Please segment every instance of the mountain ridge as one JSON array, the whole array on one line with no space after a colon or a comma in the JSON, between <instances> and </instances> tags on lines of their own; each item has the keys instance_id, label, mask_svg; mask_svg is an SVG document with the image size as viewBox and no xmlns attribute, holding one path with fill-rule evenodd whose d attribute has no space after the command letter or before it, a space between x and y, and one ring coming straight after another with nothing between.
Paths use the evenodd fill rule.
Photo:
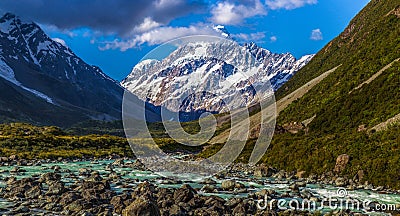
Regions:
<instances>
[{"instance_id":1,"label":"mountain ridge","mask_svg":"<svg viewBox=\"0 0 400 216\"><path fill-rule=\"evenodd\" d=\"M0 78L14 89L19 88L18 92L25 98L18 101L20 105L15 107L0 96L3 106L0 108L4 114L3 119L10 119L6 116L15 116L10 121L24 121L41 124L53 124L59 126L68 125L91 119L106 120L112 120L121 119L121 104L123 92L123 88L115 81L102 72L100 68L88 64L74 54L70 48L53 40L46 35L38 25L33 22L23 20L19 17L7 12L0 20ZM46 110L49 113L36 113L39 108ZM55 115L66 115L64 120ZM42 106L35 106L35 104L42 104ZM27 101L36 101L31 104ZM25 105L31 109L23 108Z\"/></svg>"},{"instance_id":2,"label":"mountain ridge","mask_svg":"<svg viewBox=\"0 0 400 216\"><path fill-rule=\"evenodd\" d=\"M271 81L272 89L277 90L282 84L291 78L296 71L305 65L312 59L313 55L307 55L298 60L290 53L280 54L273 53L256 45L254 42L241 45L237 45L235 53L230 50L234 48L225 47L228 51L219 57L215 47L221 46L210 43L192 42L178 48L167 57L162 60L148 59L142 61L135 66L132 71L120 84L143 100L145 100L157 106L164 105L169 109L175 111L183 111L188 112L202 110L210 111L216 113L223 111L223 104L206 95L192 95L191 98L185 98L184 104L178 108L175 103L172 105L166 104L173 98L181 97L181 91L191 92L195 82L201 89L196 91L207 91L211 90L218 91L225 88L222 85L226 80L233 80L235 88L245 88L245 86L240 86L241 79L234 78L239 67L245 67L246 62L242 63L243 59L247 59L246 55L251 55L260 66L256 74L248 72L246 68L239 70L248 76L249 80L253 80L253 85L263 84L268 86ZM242 90L250 95L246 100L251 102L242 105L249 105L252 101L252 89ZM229 92L226 96L222 96L223 101L229 98ZM209 80L217 80L220 84L211 82ZM225 29L223 34L229 35Z\"/></svg>"}]
</instances>

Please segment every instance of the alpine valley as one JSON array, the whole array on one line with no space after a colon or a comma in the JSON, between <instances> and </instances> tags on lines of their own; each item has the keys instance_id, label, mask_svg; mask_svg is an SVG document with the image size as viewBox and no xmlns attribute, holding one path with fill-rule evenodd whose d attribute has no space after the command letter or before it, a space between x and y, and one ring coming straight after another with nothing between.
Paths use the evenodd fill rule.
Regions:
<instances>
[{"instance_id":1,"label":"alpine valley","mask_svg":"<svg viewBox=\"0 0 400 216\"><path fill-rule=\"evenodd\" d=\"M37 24L9 13L0 18L0 142L0 215L120 215L124 216L139 215L271 215L295 216L300 215L400 215L400 0L371 0L352 20L344 30L314 55L307 55L297 59L289 53L281 54L273 53L252 42L225 47L222 55L214 44L195 41L179 46L161 58L145 58L135 66L124 80L119 83L109 77L98 67L87 64L69 48L46 35ZM273 114L277 114L276 124L266 130L260 119L268 108L260 106L249 83L256 86L270 86L268 93L274 93ZM227 82L248 97L243 102L250 114L233 122L220 100L228 101L234 94L226 90ZM128 127L121 118L125 113L123 102L127 97L135 102L145 103L147 122L131 121L132 125L139 125L143 131ZM200 180L190 172L202 162L212 168L213 159L219 159L235 153L235 161L219 173ZM195 137L205 124L197 118L206 111L213 113L217 124L204 144L185 145L202 137ZM159 116L163 106L170 112L182 114L187 118L180 119L178 130L167 130L168 121L160 122ZM225 40L237 44L235 37L219 24L212 29ZM278 1L253 1L265 6L283 2L297 3L306 1ZM142 27L162 25L147 17ZM189 137L188 142L175 139L170 131ZM189 93L182 103L176 104L169 102L184 95L184 91ZM150 171L151 167L144 164L149 161L156 164L161 172ZM217 98L212 94L202 94L209 89L223 93ZM250 163L254 152L262 158L255 164ZM255 65L256 70L248 70L247 59ZM262 135L273 135L271 142L265 142ZM249 78L248 82L237 75L239 70ZM169 169L168 175L177 178L167 178L163 170L167 165ZM173 1L155 1L159 7ZM148 153L148 160L141 160L140 153ZM132 109L130 113L144 116L142 112ZM259 147L260 143L267 147L265 154ZM181 161L189 165L179 171ZM218 1L217 9L223 6L225 1ZM323 1L313 1L315 8ZM173 162L167 164L165 158L171 158ZM128 133L143 135L135 137ZM290 12L282 9L279 13ZM342 15L340 10L333 12Z\"/></svg>"},{"instance_id":2,"label":"alpine valley","mask_svg":"<svg viewBox=\"0 0 400 216\"><path fill-rule=\"evenodd\" d=\"M163 65L169 65L164 68L157 65L162 63L157 60L146 60L136 65L129 76L120 84L109 77L98 67L87 64L68 47L48 37L37 24L30 21L25 21L17 16L7 13L0 20L0 79L2 91L0 98L0 116L1 122L27 122L42 125L69 126L89 120L96 120L109 121L121 119L121 108L123 93L125 88L147 103L151 111L157 113L166 100L179 94L181 90L190 89L190 82L201 82L205 84L208 79L217 79L220 83L233 75L234 68L231 63L220 59L236 59L242 57L236 54L217 59L207 57L208 52L212 52L212 44L201 44L206 52L199 55L191 55L192 50L188 46L180 47L163 60ZM256 80L256 84L265 84L271 81L272 88L276 90L312 59L313 55L308 55L296 60L290 53L282 54L276 54L257 46L254 42L240 46L243 51L250 54L261 64L261 69L251 77ZM206 110L218 113L222 109L216 104L211 103L208 107L198 106L192 104L208 104L203 101L198 101L196 97L192 97L179 109L168 108L175 112L180 111L188 115ZM229 40L234 40L226 29L217 25L214 29ZM180 62L171 66L171 59L179 55ZM195 115L185 120L191 120L199 115ZM197 81L196 77L204 77ZM145 95L150 92L150 96Z\"/></svg>"}]
</instances>

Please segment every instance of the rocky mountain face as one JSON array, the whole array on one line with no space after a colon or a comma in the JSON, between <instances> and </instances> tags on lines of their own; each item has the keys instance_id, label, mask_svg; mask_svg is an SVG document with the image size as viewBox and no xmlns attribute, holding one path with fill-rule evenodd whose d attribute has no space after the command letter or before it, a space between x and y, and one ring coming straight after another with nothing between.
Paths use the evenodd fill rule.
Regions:
<instances>
[{"instance_id":1,"label":"rocky mountain face","mask_svg":"<svg viewBox=\"0 0 400 216\"><path fill-rule=\"evenodd\" d=\"M307 55L298 60L290 54L275 54L252 43L246 44L240 46L235 43L222 45L212 42L191 42L179 47L163 60L146 59L135 66L129 76L121 82L122 86L143 100L158 106L163 106L172 111L188 112L207 111L218 113L226 110L224 101L232 101L239 91L244 98L237 106L246 106L255 102L255 90L250 86L263 85L270 86L271 91L276 90L312 59L313 55ZM229 40L231 40L229 33L221 26L216 26L216 30ZM178 102L177 98L183 99Z\"/></svg>"},{"instance_id":2,"label":"rocky mountain face","mask_svg":"<svg viewBox=\"0 0 400 216\"><path fill-rule=\"evenodd\" d=\"M265 80L265 74L269 80L275 91L277 90L285 83L299 70L303 67L309 62L310 62L314 55L306 55L297 60L292 54L288 53L281 54L273 53L263 48L259 47L254 43L249 43L244 45L255 58L262 63L262 72L258 78L259 79Z\"/></svg>"},{"instance_id":3,"label":"rocky mountain face","mask_svg":"<svg viewBox=\"0 0 400 216\"><path fill-rule=\"evenodd\" d=\"M74 54L72 50L64 45L53 40L46 35L37 24L23 20L13 14L7 13L0 20L0 86L1 90L0 101L0 121L24 121L42 124L50 124L63 126L90 119L105 120L121 119L121 103L124 89L116 82L102 72L100 68L88 64Z\"/></svg>"}]
</instances>

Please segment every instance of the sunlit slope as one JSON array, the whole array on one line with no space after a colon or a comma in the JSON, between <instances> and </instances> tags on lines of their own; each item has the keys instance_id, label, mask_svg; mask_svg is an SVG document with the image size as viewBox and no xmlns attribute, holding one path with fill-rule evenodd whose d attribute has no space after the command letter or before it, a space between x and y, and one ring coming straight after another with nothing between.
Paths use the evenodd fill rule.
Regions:
<instances>
[{"instance_id":1,"label":"sunlit slope","mask_svg":"<svg viewBox=\"0 0 400 216\"><path fill-rule=\"evenodd\" d=\"M352 178L358 171L363 170L365 174L363 180L374 184L400 188L399 174L400 166L400 126L398 122L400 111L400 41L400 1L372 0L349 24L343 32L319 51L312 61L297 73L284 85L276 92L278 117L277 124L282 125L308 120L306 127L293 134L288 132L275 135L264 157L262 162L282 169L294 171L305 171L309 174L313 173L320 174L332 171L338 156L342 154L348 154L352 160L341 174ZM222 143L228 130L213 138L213 143ZM257 118L259 114L254 114L250 119ZM232 128L238 127L233 124Z\"/></svg>"},{"instance_id":2,"label":"sunlit slope","mask_svg":"<svg viewBox=\"0 0 400 216\"><path fill-rule=\"evenodd\" d=\"M339 66L327 71L319 76L313 79L294 91L288 95L282 98L271 106L276 106L276 112L271 113L277 115L289 105L294 101L300 98L316 85L320 82L330 74L336 70ZM233 133L240 132L245 136L244 132L249 130L242 126L246 124L237 124L232 126L232 128L229 128L223 132L216 136L211 140L211 143L224 143L227 139L231 132ZM257 112L257 113L251 116L250 119L251 124L250 125L250 134L246 137L242 136L242 138L249 138L257 132L257 129L261 122L261 116L262 118L261 112ZM275 110L273 108L269 107L269 114Z\"/></svg>"},{"instance_id":3,"label":"sunlit slope","mask_svg":"<svg viewBox=\"0 0 400 216\"><path fill-rule=\"evenodd\" d=\"M379 1L373 0L350 22L348 27L336 38L320 51L310 63L277 92L277 98L283 97L308 81L329 69L341 64L339 68L301 98L290 105L282 111L279 117L279 123L285 123L295 121L301 121L316 115L315 120L310 124L310 128L328 133L344 130L357 130L358 126L363 124L367 127L371 127L400 113L399 104L400 97L398 93L400 88L395 77L399 75L396 61L400 56L400 20L399 15L400 1ZM392 86L389 90L385 91L388 86ZM380 101L384 97L388 98L384 101Z\"/></svg>"}]
</instances>

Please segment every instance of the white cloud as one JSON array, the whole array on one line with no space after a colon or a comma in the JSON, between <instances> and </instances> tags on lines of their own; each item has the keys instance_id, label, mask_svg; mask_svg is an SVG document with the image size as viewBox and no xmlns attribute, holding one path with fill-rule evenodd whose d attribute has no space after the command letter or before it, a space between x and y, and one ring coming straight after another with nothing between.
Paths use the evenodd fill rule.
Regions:
<instances>
[{"instance_id":1,"label":"white cloud","mask_svg":"<svg viewBox=\"0 0 400 216\"><path fill-rule=\"evenodd\" d=\"M283 9L289 10L297 8L302 7L307 4L314 4L318 3L318 0L266 0L265 3L268 7L269 8L273 10L280 9L285 8Z\"/></svg>"},{"instance_id":2,"label":"white cloud","mask_svg":"<svg viewBox=\"0 0 400 216\"><path fill-rule=\"evenodd\" d=\"M153 18L149 17L146 17L142 23L134 28L134 31L137 32L145 32L155 28L159 27L161 24L151 19Z\"/></svg>"},{"instance_id":3,"label":"white cloud","mask_svg":"<svg viewBox=\"0 0 400 216\"><path fill-rule=\"evenodd\" d=\"M271 36L270 38L270 42L272 42L272 43L277 41L277 37L275 36Z\"/></svg>"},{"instance_id":4,"label":"white cloud","mask_svg":"<svg viewBox=\"0 0 400 216\"><path fill-rule=\"evenodd\" d=\"M117 39L109 42L105 42L105 45L98 47L102 50L115 49L120 49L121 51L125 51L132 48L138 47L143 44L154 45L161 44L170 40L185 36L194 35L213 35L218 36L221 34L212 28L207 26L201 25L192 25L188 27L160 27L144 33L136 35L134 38L126 40L121 40Z\"/></svg>"},{"instance_id":5,"label":"white cloud","mask_svg":"<svg viewBox=\"0 0 400 216\"><path fill-rule=\"evenodd\" d=\"M230 24L228 25L241 24L244 19L255 16L260 15L266 15L267 13L263 4L259 0L255 0L249 4L241 4L237 5L228 1L220 2L212 8L211 12L212 16L210 19L213 23L218 24Z\"/></svg>"},{"instance_id":6,"label":"white cloud","mask_svg":"<svg viewBox=\"0 0 400 216\"><path fill-rule=\"evenodd\" d=\"M315 29L313 30L312 30L310 39L313 40L317 41L319 40L323 40L323 35L320 29Z\"/></svg>"},{"instance_id":7,"label":"white cloud","mask_svg":"<svg viewBox=\"0 0 400 216\"><path fill-rule=\"evenodd\" d=\"M242 33L236 34L232 34L232 37L239 41L249 42L250 41L256 42L266 37L264 32L258 32L256 33L252 33L248 34Z\"/></svg>"},{"instance_id":8,"label":"white cloud","mask_svg":"<svg viewBox=\"0 0 400 216\"><path fill-rule=\"evenodd\" d=\"M154 2L155 7L159 9L165 8L173 6L176 6L181 4L185 1L179 0L159 0Z\"/></svg>"},{"instance_id":9,"label":"white cloud","mask_svg":"<svg viewBox=\"0 0 400 216\"><path fill-rule=\"evenodd\" d=\"M61 44L66 47L67 47L67 45L65 41L63 39L59 38L52 38L52 40Z\"/></svg>"},{"instance_id":10,"label":"white cloud","mask_svg":"<svg viewBox=\"0 0 400 216\"><path fill-rule=\"evenodd\" d=\"M78 34L72 30L60 29L54 25L43 24L39 24L40 28L42 29L47 33L61 33L71 38L78 36Z\"/></svg>"}]
</instances>

